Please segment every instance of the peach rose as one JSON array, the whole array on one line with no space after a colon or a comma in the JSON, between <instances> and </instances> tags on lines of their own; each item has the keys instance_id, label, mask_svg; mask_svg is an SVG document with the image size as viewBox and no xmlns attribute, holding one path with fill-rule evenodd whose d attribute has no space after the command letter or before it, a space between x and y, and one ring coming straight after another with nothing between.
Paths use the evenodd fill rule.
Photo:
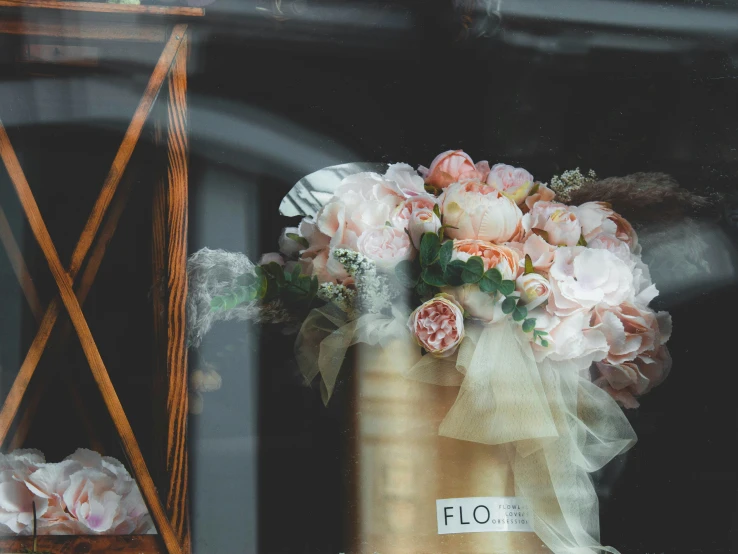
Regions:
<instances>
[{"instance_id":1,"label":"peach rose","mask_svg":"<svg viewBox=\"0 0 738 554\"><path fill-rule=\"evenodd\" d=\"M574 211L564 204L552 202L537 202L529 212L524 215L522 221L526 234L538 230L545 233L545 241L554 246L576 246L580 239L582 234L581 226Z\"/></svg>"},{"instance_id":2,"label":"peach rose","mask_svg":"<svg viewBox=\"0 0 738 554\"><path fill-rule=\"evenodd\" d=\"M577 246L558 248L554 255L554 261L549 272L549 280L552 292L547 307L550 312L558 316L568 315L578 311L588 311L601 303L610 306L617 306L633 298L635 294L632 272L625 262L607 250L600 250Z\"/></svg>"},{"instance_id":3,"label":"peach rose","mask_svg":"<svg viewBox=\"0 0 738 554\"><path fill-rule=\"evenodd\" d=\"M425 179L426 184L439 188L445 188L454 183L466 179L486 180L489 170L489 164L485 161L475 164L469 155L461 150L449 150L437 156L431 164L430 168L419 167L418 171Z\"/></svg>"},{"instance_id":4,"label":"peach rose","mask_svg":"<svg viewBox=\"0 0 738 554\"><path fill-rule=\"evenodd\" d=\"M520 303L530 310L535 308L547 301L550 294L550 284L546 278L536 273L529 273L518 277L516 281L516 289L520 294Z\"/></svg>"},{"instance_id":5,"label":"peach rose","mask_svg":"<svg viewBox=\"0 0 738 554\"><path fill-rule=\"evenodd\" d=\"M393 227L386 226L366 231L359 237L357 244L357 250L376 264L379 269L390 270L402 260L413 259L416 252L407 234L403 231Z\"/></svg>"},{"instance_id":6,"label":"peach rose","mask_svg":"<svg viewBox=\"0 0 738 554\"><path fill-rule=\"evenodd\" d=\"M588 242L600 235L609 235L615 237L628 245L631 251L636 251L638 244L637 236L634 230L628 221L619 214L613 211L607 203L601 202L588 202L575 208L577 216L581 223L584 238Z\"/></svg>"},{"instance_id":7,"label":"peach rose","mask_svg":"<svg viewBox=\"0 0 738 554\"><path fill-rule=\"evenodd\" d=\"M555 198L555 192L542 183L538 183L538 188L524 200L525 207L528 211L532 209L535 204L539 202L552 202Z\"/></svg>"},{"instance_id":8,"label":"peach rose","mask_svg":"<svg viewBox=\"0 0 738 554\"><path fill-rule=\"evenodd\" d=\"M408 231L412 240L414 246L419 249L421 239L423 234L428 232L437 233L441 227L441 222L437 215L432 210L427 208L423 208L414 212L411 216L408 227Z\"/></svg>"},{"instance_id":9,"label":"peach rose","mask_svg":"<svg viewBox=\"0 0 738 554\"><path fill-rule=\"evenodd\" d=\"M512 166L504 164L495 164L491 169L486 181L488 185L492 186L519 205L523 204L534 185L534 181L533 177L529 172L522 168L516 168Z\"/></svg>"},{"instance_id":10,"label":"peach rose","mask_svg":"<svg viewBox=\"0 0 738 554\"><path fill-rule=\"evenodd\" d=\"M422 209L428 209L432 211L436 204L436 198L430 195L419 195L408 199L399 204L392 214L390 220L393 226L399 229L407 229L410 220L413 213Z\"/></svg>"},{"instance_id":11,"label":"peach rose","mask_svg":"<svg viewBox=\"0 0 738 554\"><path fill-rule=\"evenodd\" d=\"M553 262L555 253L558 247L551 245L538 235L532 233L524 242L522 250L523 254L523 261L526 256L530 257L532 265L537 272L547 274Z\"/></svg>"},{"instance_id":12,"label":"peach rose","mask_svg":"<svg viewBox=\"0 0 738 554\"><path fill-rule=\"evenodd\" d=\"M523 233L521 220L523 216L516 204L493 187L476 181L468 181L453 184L446 188L439 198L440 209L446 225L451 226L446 229L446 236L457 239L477 239L498 244L519 239Z\"/></svg>"},{"instance_id":13,"label":"peach rose","mask_svg":"<svg viewBox=\"0 0 738 554\"><path fill-rule=\"evenodd\" d=\"M464 320L462 308L450 295L440 294L420 305L410 316L408 326L417 343L432 355L438 357L447 357L453 354L464 337Z\"/></svg>"},{"instance_id":14,"label":"peach rose","mask_svg":"<svg viewBox=\"0 0 738 554\"><path fill-rule=\"evenodd\" d=\"M502 274L504 279L514 280L520 271L520 259L517 251L507 246L494 244L483 240L463 239L463 240L453 240L453 247L452 260L456 259L465 261L474 256L478 256L483 259L485 272L492 268L497 268Z\"/></svg>"}]
</instances>

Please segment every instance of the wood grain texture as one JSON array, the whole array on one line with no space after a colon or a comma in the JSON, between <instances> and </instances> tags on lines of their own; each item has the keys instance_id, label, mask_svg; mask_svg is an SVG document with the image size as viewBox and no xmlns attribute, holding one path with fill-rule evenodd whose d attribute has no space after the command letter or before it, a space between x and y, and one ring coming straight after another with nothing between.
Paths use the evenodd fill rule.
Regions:
<instances>
[{"instance_id":1,"label":"wood grain texture","mask_svg":"<svg viewBox=\"0 0 738 554\"><path fill-rule=\"evenodd\" d=\"M79 338L84 353L94 378L120 437L135 479L169 554L182 554L178 539L173 530L148 470L133 432L107 371L73 289L73 281L62 265L24 174L4 128L0 124L0 154L5 164L18 197L26 215L33 233L45 257L58 288L61 298Z\"/></svg>"},{"instance_id":2,"label":"wood grain texture","mask_svg":"<svg viewBox=\"0 0 738 554\"><path fill-rule=\"evenodd\" d=\"M0 0L0 7L20 8L26 10L49 10L72 11L112 14L151 15L162 16L193 17L201 17L206 13L202 8L178 6L160 6L138 5L111 4L100 2L88 2L57 0Z\"/></svg>"},{"instance_id":3,"label":"wood grain texture","mask_svg":"<svg viewBox=\"0 0 738 554\"><path fill-rule=\"evenodd\" d=\"M4 211L0 205L0 241L2 242L11 265L21 287L23 293L33 314L37 321L41 320L43 316L43 309L37 291L27 267L21 251L15 239L10 224Z\"/></svg>"},{"instance_id":4,"label":"wood grain texture","mask_svg":"<svg viewBox=\"0 0 738 554\"><path fill-rule=\"evenodd\" d=\"M21 18L2 18L0 22L0 34L42 37L53 37L94 41L114 41L163 42L169 37L165 24L156 24L119 22L97 22L93 25L79 23L74 21L54 22L44 22L32 21Z\"/></svg>"},{"instance_id":5,"label":"wood grain texture","mask_svg":"<svg viewBox=\"0 0 738 554\"><path fill-rule=\"evenodd\" d=\"M53 552L53 554L104 554L108 553L127 554L164 554L167 553L157 535L128 535L124 536L38 536L37 550ZM18 553L31 551L33 544L33 539L29 537L0 538L0 553Z\"/></svg>"},{"instance_id":6,"label":"wood grain texture","mask_svg":"<svg viewBox=\"0 0 738 554\"><path fill-rule=\"evenodd\" d=\"M188 381L186 336L187 256L188 208L188 159L187 69L188 39L184 40L173 65L169 79L167 142L168 164L168 268L167 365L167 410L168 421L166 463L169 480L169 487L166 504L172 523L185 552L190 552L188 492L188 458L187 435L188 405Z\"/></svg>"},{"instance_id":7,"label":"wood grain texture","mask_svg":"<svg viewBox=\"0 0 738 554\"><path fill-rule=\"evenodd\" d=\"M97 199L72 256L72 260L68 272L72 282L79 271L100 226L141 133L144 124L167 76L186 31L186 25L176 25L161 55L152 74L146 89L122 142L101 192ZM39 326L37 333L0 411L0 445L4 442L8 431L17 412L21 401L45 348L61 308L61 301L56 296L49 305ZM6 132L0 120L0 138L3 144L3 151L15 157ZM3 159L7 165L9 160Z\"/></svg>"}]
</instances>

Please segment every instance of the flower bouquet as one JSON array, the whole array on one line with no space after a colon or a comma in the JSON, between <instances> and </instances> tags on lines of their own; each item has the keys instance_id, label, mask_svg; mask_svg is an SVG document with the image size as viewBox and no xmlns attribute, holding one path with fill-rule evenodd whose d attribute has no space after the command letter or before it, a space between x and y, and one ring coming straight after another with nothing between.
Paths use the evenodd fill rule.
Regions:
<instances>
[{"instance_id":1,"label":"flower bouquet","mask_svg":"<svg viewBox=\"0 0 738 554\"><path fill-rule=\"evenodd\" d=\"M421 516L439 542L428 547L434 551L463 548L447 537L464 532L464 518L474 517L473 532L499 531L539 538L553 553L618 551L600 544L598 500L589 474L632 446L637 438L618 404L636 408L637 398L664 379L672 365L665 344L670 334L670 315L648 308L658 292L641 257L637 235L631 225L604 201L567 205L573 191L596 182L595 174L570 171L546 184L535 180L528 171L502 164L475 163L459 150L441 153L427 168L394 163L385 170L353 172L338 166L320 188L307 177L283 201L283 214L304 216L298 227L285 229L279 240L280 252L265 254L256 266L243 257L231 260L230 270L216 269L217 259L236 255L208 250L197 253L191 261L190 332L193 345L219 319L248 319L281 324L298 330L295 355L307 382L319 379L323 401L328 403L350 346L361 344L367 352L357 365L361 371L398 375L415 390L405 398L423 399L391 423L407 437L427 435L428 424L438 441L424 461L430 466L438 460L435 479L454 484L429 487L431 517ZM459 515L447 500L474 500L461 495L502 499L521 510L496 516L470 505ZM462 520L460 530L445 530L451 516ZM494 551L488 541L476 551ZM470 463L460 474L459 463Z\"/></svg>"}]
</instances>

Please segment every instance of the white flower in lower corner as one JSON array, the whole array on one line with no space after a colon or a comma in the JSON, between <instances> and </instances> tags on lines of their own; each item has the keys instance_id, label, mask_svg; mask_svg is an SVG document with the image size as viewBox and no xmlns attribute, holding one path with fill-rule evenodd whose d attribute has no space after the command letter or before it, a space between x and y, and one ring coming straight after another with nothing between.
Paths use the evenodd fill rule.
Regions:
<instances>
[{"instance_id":1,"label":"white flower in lower corner","mask_svg":"<svg viewBox=\"0 0 738 554\"><path fill-rule=\"evenodd\" d=\"M404 231L388 226L384 226L364 231L357 241L357 250L376 264L379 269L390 270L401 261L415 258L416 252L408 236Z\"/></svg>"},{"instance_id":2,"label":"white flower in lower corner","mask_svg":"<svg viewBox=\"0 0 738 554\"><path fill-rule=\"evenodd\" d=\"M37 514L45 514L48 504L45 500L36 498L32 492L26 487L25 483L31 473L44 464L43 454L36 450L17 450L8 454L0 454L0 534L19 534L26 535L32 533L33 517L33 502L36 501Z\"/></svg>"},{"instance_id":3,"label":"white flower in lower corner","mask_svg":"<svg viewBox=\"0 0 738 554\"><path fill-rule=\"evenodd\" d=\"M432 355L438 357L447 357L453 354L463 339L465 333L463 312L461 307L452 296L445 294L440 294L419 306L411 315L408 322L408 326L417 343Z\"/></svg>"}]
</instances>

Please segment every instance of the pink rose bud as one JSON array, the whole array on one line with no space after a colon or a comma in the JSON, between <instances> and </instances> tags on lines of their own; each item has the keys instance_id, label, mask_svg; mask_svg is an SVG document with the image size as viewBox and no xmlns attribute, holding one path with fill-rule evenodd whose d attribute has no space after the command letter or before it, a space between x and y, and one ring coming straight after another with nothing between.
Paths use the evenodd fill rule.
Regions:
<instances>
[{"instance_id":1,"label":"pink rose bud","mask_svg":"<svg viewBox=\"0 0 738 554\"><path fill-rule=\"evenodd\" d=\"M504 194L518 205L523 204L534 185L534 180L532 175L524 169L504 164L495 164L491 169L486 182L490 185Z\"/></svg>"},{"instance_id":2,"label":"pink rose bud","mask_svg":"<svg viewBox=\"0 0 738 554\"><path fill-rule=\"evenodd\" d=\"M470 156L461 150L449 150L437 156L431 164L430 168L419 167L418 172L424 176L426 184L439 188L445 188L452 184L465 179L469 179L484 180L489 169L487 162L481 162L475 165Z\"/></svg>"},{"instance_id":3,"label":"pink rose bud","mask_svg":"<svg viewBox=\"0 0 738 554\"><path fill-rule=\"evenodd\" d=\"M453 354L464 337L464 321L462 309L452 296L445 294L440 294L419 306L411 315L408 322L409 328L417 343L432 355L438 357L447 357Z\"/></svg>"},{"instance_id":4,"label":"pink rose bud","mask_svg":"<svg viewBox=\"0 0 738 554\"><path fill-rule=\"evenodd\" d=\"M530 310L534 309L548 300L550 293L550 284L546 278L536 273L531 273L520 276L516 281L516 289L520 294L520 303Z\"/></svg>"},{"instance_id":5,"label":"pink rose bud","mask_svg":"<svg viewBox=\"0 0 738 554\"><path fill-rule=\"evenodd\" d=\"M279 264L280 266L284 266L285 262L284 258L279 253L273 252L271 253L267 253L263 254L260 260L258 265L265 265L273 262Z\"/></svg>"},{"instance_id":6,"label":"pink rose bud","mask_svg":"<svg viewBox=\"0 0 738 554\"><path fill-rule=\"evenodd\" d=\"M423 208L412 213L408 225L408 230L414 246L418 249L420 248L420 242L423 234L428 232L437 233L441 226L441 221L431 209Z\"/></svg>"}]
</instances>

